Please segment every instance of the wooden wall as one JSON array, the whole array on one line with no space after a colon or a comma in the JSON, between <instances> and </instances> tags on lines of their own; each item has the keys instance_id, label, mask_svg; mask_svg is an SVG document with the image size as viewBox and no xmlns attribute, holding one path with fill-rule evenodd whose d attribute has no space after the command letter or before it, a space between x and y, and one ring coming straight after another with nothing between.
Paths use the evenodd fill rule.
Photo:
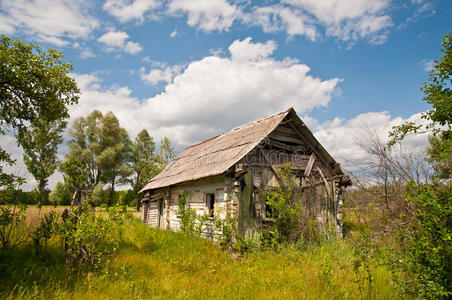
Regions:
<instances>
[{"instance_id":1,"label":"wooden wall","mask_svg":"<svg viewBox=\"0 0 452 300\"><path fill-rule=\"evenodd\" d=\"M275 189L280 187L280 180L271 166L250 166L245 174L241 177L223 176L215 176L174 186L170 188L159 189L154 191L144 199L143 205L144 221L151 226L176 231L180 231L180 220L178 213L179 196L183 190L186 194L187 206L195 210L198 215L204 215L208 213L206 206L206 193L215 193L214 215L225 218L227 214L238 220L241 232L247 236L253 236L259 229L260 224L267 220L263 191L267 189ZM299 186L305 187L297 191L296 197L302 203L305 220L316 220L320 231L336 231L337 235L342 236L342 190L339 186L338 180L323 181L317 171L308 178L300 178ZM215 238L213 227L208 225L203 235L208 238ZM240 181L248 176L247 188L242 190ZM159 212L159 201L162 201L161 215ZM241 211L239 206L244 204L248 206ZM244 200L245 193L253 198ZM252 213L251 219L242 213ZM248 190L252 184L252 191ZM250 202L253 207L249 209Z\"/></svg>"},{"instance_id":2,"label":"wooden wall","mask_svg":"<svg viewBox=\"0 0 452 300\"><path fill-rule=\"evenodd\" d=\"M232 179L225 176L212 176L212 177L173 186L169 188L163 188L152 191L151 198L148 202L143 204L143 210L147 209L147 216L144 221L153 227L158 227L158 199L162 199L164 204L161 219L163 219L159 227L165 229L176 231L180 231L180 219L177 212L181 194L183 190L186 195L186 206L195 210L198 215L204 215L209 213L206 208L206 194L211 193L215 193L214 215L225 218L228 213L233 214L234 206L232 202ZM212 226L208 226L205 233L206 237L212 237Z\"/></svg>"}]
</instances>

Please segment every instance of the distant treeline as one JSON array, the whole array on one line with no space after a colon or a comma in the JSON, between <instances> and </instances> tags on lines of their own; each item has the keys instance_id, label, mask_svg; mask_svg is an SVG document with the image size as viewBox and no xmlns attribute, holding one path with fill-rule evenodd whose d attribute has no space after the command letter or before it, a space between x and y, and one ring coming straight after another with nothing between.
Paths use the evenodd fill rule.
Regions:
<instances>
[{"instance_id":1,"label":"distant treeline","mask_svg":"<svg viewBox=\"0 0 452 300\"><path fill-rule=\"evenodd\" d=\"M27 191L18 190L14 189L8 190L0 190L0 205L5 205L11 203L19 203L27 205L37 205L39 202L39 193L37 190ZM50 196L50 192L45 193L43 205L53 205L66 206L70 205L72 197L72 193L68 191L64 191L55 199L58 201L53 201L52 197ZM113 198L115 204L120 202L124 205L131 206L131 207L136 205L136 199L132 190L125 190L123 191L114 191ZM95 204L99 206L108 203L110 190L103 190L100 194L100 202Z\"/></svg>"}]
</instances>

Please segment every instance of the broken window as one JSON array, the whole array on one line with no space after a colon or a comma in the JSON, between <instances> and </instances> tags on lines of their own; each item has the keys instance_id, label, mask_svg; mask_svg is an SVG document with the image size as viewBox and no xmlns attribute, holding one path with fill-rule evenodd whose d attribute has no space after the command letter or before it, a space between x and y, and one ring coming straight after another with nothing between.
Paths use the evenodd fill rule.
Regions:
<instances>
[{"instance_id":1,"label":"broken window","mask_svg":"<svg viewBox=\"0 0 452 300\"><path fill-rule=\"evenodd\" d=\"M207 193L206 196L206 214L207 214L211 217L215 216L214 215L214 210L215 198L215 194L213 193Z\"/></svg>"}]
</instances>

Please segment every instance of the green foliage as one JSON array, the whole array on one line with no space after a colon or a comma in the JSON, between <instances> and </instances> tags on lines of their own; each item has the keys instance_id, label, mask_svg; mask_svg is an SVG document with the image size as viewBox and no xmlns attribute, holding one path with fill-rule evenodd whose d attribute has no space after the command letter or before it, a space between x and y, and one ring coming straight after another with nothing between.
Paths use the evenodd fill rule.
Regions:
<instances>
[{"instance_id":1,"label":"green foliage","mask_svg":"<svg viewBox=\"0 0 452 300\"><path fill-rule=\"evenodd\" d=\"M59 144L62 142L62 133L66 127L67 123L64 119L65 116L51 120L46 119L44 114L40 114L38 119L33 122L28 130L23 133L22 136L18 136L18 139L24 151L23 159L28 171L31 173L38 183L39 200L38 204L42 204L44 201L48 179L54 172L57 167L57 152Z\"/></svg>"},{"instance_id":2,"label":"green foliage","mask_svg":"<svg viewBox=\"0 0 452 300\"><path fill-rule=\"evenodd\" d=\"M353 268L354 249L345 241L335 240L312 246L302 251L287 246L277 251L266 251L240 256L224 251L216 244L204 239L178 232L150 228L135 218L125 218L127 228L120 238L119 249L112 258L107 268L100 271L72 272L66 269L64 256L61 255L61 244L50 244L37 256L32 246L18 248L13 251L0 251L0 298L43 299L95 299L114 298L147 299L161 298L170 299L228 299L232 298L249 299L366 299L366 294L362 295L357 284L357 275ZM376 299L406 299L407 295L398 295L390 272L382 266L371 264L373 283L372 293L369 298Z\"/></svg>"},{"instance_id":3,"label":"green foliage","mask_svg":"<svg viewBox=\"0 0 452 300\"><path fill-rule=\"evenodd\" d=\"M214 216L213 220L213 224L216 232L220 233L218 236L218 242L223 249L232 249L236 247L237 243L236 243L239 238L240 240L242 236L238 234L237 227L237 221L228 214L224 219L218 216Z\"/></svg>"},{"instance_id":4,"label":"green foliage","mask_svg":"<svg viewBox=\"0 0 452 300\"><path fill-rule=\"evenodd\" d=\"M155 148L155 144L152 137L149 134L146 129L143 129L137 136L135 140L131 145L130 163L133 173L126 181L131 185L136 200L136 208L138 212L141 204L138 200L138 194L147 182L159 172L157 164L157 158L154 152Z\"/></svg>"},{"instance_id":5,"label":"green foliage","mask_svg":"<svg viewBox=\"0 0 452 300\"><path fill-rule=\"evenodd\" d=\"M64 174L65 180L74 190L78 187L92 189L101 182L110 185L109 206L113 203L114 190L116 185L120 183L124 183L126 178L131 174L132 170L127 164L130 154L130 142L127 132L119 126L119 120L110 112L104 115L99 111L96 110L86 117L77 118L73 123L70 129L70 134L73 139L69 144L69 151L65 156L64 160L60 165L60 169Z\"/></svg>"},{"instance_id":6,"label":"green foliage","mask_svg":"<svg viewBox=\"0 0 452 300\"><path fill-rule=\"evenodd\" d=\"M429 131L435 134L442 133L444 139L448 140L452 139L452 92L451 88L452 80L452 32L444 37L441 50L443 54L439 61L435 61L433 70L430 72L429 79L421 89L424 93L423 100L431 104L433 108L422 115L422 118L430 122L424 127L413 122L409 122L393 128L393 130L390 134L390 138L389 146L393 145L404 138L407 134Z\"/></svg>"},{"instance_id":7,"label":"green foliage","mask_svg":"<svg viewBox=\"0 0 452 300\"><path fill-rule=\"evenodd\" d=\"M89 203L85 203L83 207L72 214L61 224L60 231L65 241L67 265L73 267L85 267L89 269L97 269L105 265L111 254L117 251L122 231L123 215L125 211L124 207L119 206L115 206L107 208L108 217L96 216L93 209Z\"/></svg>"},{"instance_id":8,"label":"green foliage","mask_svg":"<svg viewBox=\"0 0 452 300\"><path fill-rule=\"evenodd\" d=\"M67 76L72 68L71 64L62 62L63 54L53 49L42 51L38 45L24 43L19 40L13 39L2 35L0 42L0 72L1 76L0 93L0 134L4 134L4 129L8 127L16 130L17 137L20 144L28 139L30 123L36 126L43 120L51 122L68 118L67 106L78 102L78 95L79 91L73 78ZM3 173L0 165L0 186L13 183L17 177ZM14 163L9 154L0 147L0 161L10 165Z\"/></svg>"},{"instance_id":9,"label":"green foliage","mask_svg":"<svg viewBox=\"0 0 452 300\"><path fill-rule=\"evenodd\" d=\"M300 224L302 217L301 203L294 198L294 190L296 183L296 177L291 174L290 166L286 165L285 167L278 170L277 175L283 185L276 190L268 190L264 191L263 195L266 200L266 205L270 207L270 210L267 217L272 219L271 223L265 228L263 228L263 236L267 241L268 246L273 246L285 242L295 242L300 236Z\"/></svg>"},{"instance_id":10,"label":"green foliage","mask_svg":"<svg viewBox=\"0 0 452 300\"><path fill-rule=\"evenodd\" d=\"M0 207L0 246L3 248L12 248L16 247L21 244L25 243L29 238L29 233L28 235L29 228L26 223L26 207L22 205L5 205Z\"/></svg>"},{"instance_id":11,"label":"green foliage","mask_svg":"<svg viewBox=\"0 0 452 300\"><path fill-rule=\"evenodd\" d=\"M38 195L36 191L36 190L25 192L19 189L17 189L11 186L10 186L5 189L1 191L0 192L0 205L13 204L27 204L25 205L37 204L38 199Z\"/></svg>"},{"instance_id":12,"label":"green foliage","mask_svg":"<svg viewBox=\"0 0 452 300\"><path fill-rule=\"evenodd\" d=\"M50 192L49 197L49 201L51 204L55 206L60 205L70 205L72 199L72 195L71 192L68 187L64 184L60 182L57 182L57 183L52 191Z\"/></svg>"},{"instance_id":13,"label":"green foliage","mask_svg":"<svg viewBox=\"0 0 452 300\"><path fill-rule=\"evenodd\" d=\"M452 178L452 137L447 138L445 134L440 134L438 135L429 137L430 145L428 149L428 159L433 165L437 177L441 179L445 179Z\"/></svg>"},{"instance_id":14,"label":"green foliage","mask_svg":"<svg viewBox=\"0 0 452 300\"><path fill-rule=\"evenodd\" d=\"M116 191L115 194L115 199L118 199L114 202L117 203L121 204L119 205L130 206L134 206L134 201L136 201L135 195L133 190L124 190L122 191Z\"/></svg>"},{"instance_id":15,"label":"green foliage","mask_svg":"<svg viewBox=\"0 0 452 300\"><path fill-rule=\"evenodd\" d=\"M163 170L175 157L176 153L173 146L172 147L171 142L169 138L165 137L160 141L160 149L157 158L157 163L159 172Z\"/></svg>"},{"instance_id":16,"label":"green foliage","mask_svg":"<svg viewBox=\"0 0 452 300\"><path fill-rule=\"evenodd\" d=\"M180 220L180 227L181 231L190 234L192 234L196 236L200 236L207 220L209 216L198 216L195 210L187 206L187 196L188 196L186 191L182 191L180 197L178 208L178 213Z\"/></svg>"},{"instance_id":17,"label":"green foliage","mask_svg":"<svg viewBox=\"0 0 452 300\"><path fill-rule=\"evenodd\" d=\"M425 93L424 100L433 106L433 109L427 112L424 118L432 122L431 127L438 125L445 126L445 128L436 130L447 133L447 138L452 138L450 135L451 133L452 117L452 92L451 88L452 78L451 79L452 71L452 33L448 33L443 39L441 51L443 54L439 61L435 61L434 67L430 74L429 80L425 83L421 90Z\"/></svg>"},{"instance_id":18,"label":"green foliage","mask_svg":"<svg viewBox=\"0 0 452 300\"><path fill-rule=\"evenodd\" d=\"M39 224L37 228L35 229L31 235L34 245L35 249L39 251L44 247L46 247L47 243L54 235L58 233L59 228L58 217L56 211L52 211L46 214L45 214L43 218L41 219Z\"/></svg>"},{"instance_id":19,"label":"green foliage","mask_svg":"<svg viewBox=\"0 0 452 300\"><path fill-rule=\"evenodd\" d=\"M408 191L406 195L407 201L412 202L415 206L415 216L406 231L400 233L400 243L403 256L402 262L397 266L403 270L405 275L400 281L401 285L406 291L424 298L447 298L452 296L452 218L452 203L451 199L452 191L452 183L445 184L435 183L432 185L421 185L411 182L408 186Z\"/></svg>"},{"instance_id":20,"label":"green foliage","mask_svg":"<svg viewBox=\"0 0 452 300\"><path fill-rule=\"evenodd\" d=\"M404 124L393 129L389 146L404 138L407 134L421 130L432 133L434 137L430 137L429 160L433 165L438 178L446 179L445 183L436 181L429 185L411 182L407 184L406 200L414 205L414 210L407 226L400 230L400 250L403 262L397 269L402 270L401 281L404 289L423 298L447 298L452 296L452 281L451 277L452 269L451 263L452 259L452 225L451 221L452 217L451 185L452 143L452 92L451 88L452 80L452 34L447 34L443 41L441 50L444 54L439 61L435 61L434 67L430 74L429 79L421 89L424 93L423 100L432 105L432 109L421 117L429 122L424 128L417 124Z\"/></svg>"}]
</instances>

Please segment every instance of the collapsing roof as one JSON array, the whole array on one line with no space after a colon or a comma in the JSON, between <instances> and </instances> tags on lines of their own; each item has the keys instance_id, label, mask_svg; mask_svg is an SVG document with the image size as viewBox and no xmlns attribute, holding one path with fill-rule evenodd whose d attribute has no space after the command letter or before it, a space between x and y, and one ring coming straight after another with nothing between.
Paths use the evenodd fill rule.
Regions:
<instances>
[{"instance_id":1,"label":"collapsing roof","mask_svg":"<svg viewBox=\"0 0 452 300\"><path fill-rule=\"evenodd\" d=\"M290 120L298 132L311 147L317 156L321 158L333 169L338 173L343 174L339 166L315 138L310 131L298 117L292 107L285 111L241 126L221 135L212 138L188 147L184 150L159 174L150 180L149 182L141 191L156 189L188 181L195 180L210 176L223 174L225 173L258 145L281 124Z\"/></svg>"}]
</instances>

